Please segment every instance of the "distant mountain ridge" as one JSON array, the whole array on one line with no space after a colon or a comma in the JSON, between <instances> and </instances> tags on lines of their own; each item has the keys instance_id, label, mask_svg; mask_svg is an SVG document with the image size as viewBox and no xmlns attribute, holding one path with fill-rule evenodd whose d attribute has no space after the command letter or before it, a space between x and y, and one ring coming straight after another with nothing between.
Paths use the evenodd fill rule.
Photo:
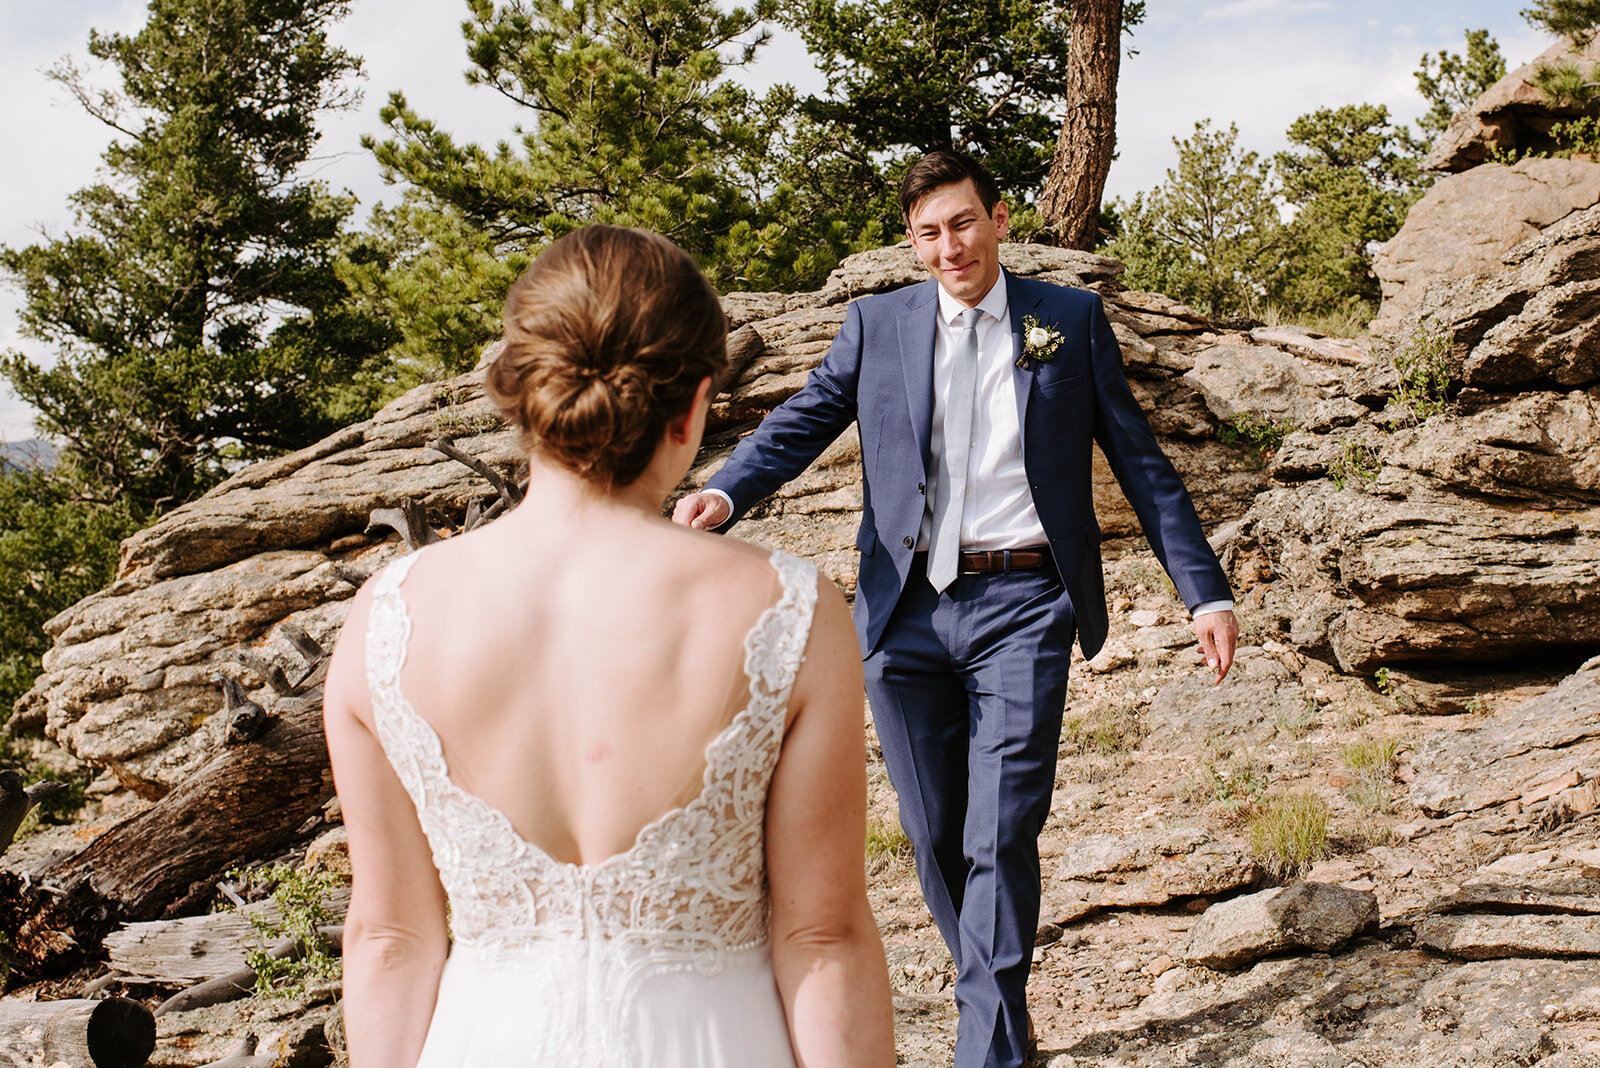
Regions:
<instances>
[{"instance_id":1,"label":"distant mountain ridge","mask_svg":"<svg viewBox=\"0 0 1600 1068\"><path fill-rule=\"evenodd\" d=\"M56 465L59 450L47 439L32 438L14 442L0 442L0 470L49 469Z\"/></svg>"}]
</instances>

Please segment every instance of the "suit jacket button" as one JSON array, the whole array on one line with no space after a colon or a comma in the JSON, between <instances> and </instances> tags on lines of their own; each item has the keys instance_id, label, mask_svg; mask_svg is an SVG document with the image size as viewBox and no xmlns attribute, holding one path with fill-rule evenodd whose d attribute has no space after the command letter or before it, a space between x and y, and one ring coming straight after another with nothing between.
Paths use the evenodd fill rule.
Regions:
<instances>
[{"instance_id":1,"label":"suit jacket button","mask_svg":"<svg viewBox=\"0 0 1600 1068\"><path fill-rule=\"evenodd\" d=\"M924 483L918 483L918 490L919 494L925 495L926 492Z\"/></svg>"},{"instance_id":2,"label":"suit jacket button","mask_svg":"<svg viewBox=\"0 0 1600 1068\"><path fill-rule=\"evenodd\" d=\"M903 543L906 548L913 548L915 543L913 538L908 536L909 537L904 538Z\"/></svg>"}]
</instances>

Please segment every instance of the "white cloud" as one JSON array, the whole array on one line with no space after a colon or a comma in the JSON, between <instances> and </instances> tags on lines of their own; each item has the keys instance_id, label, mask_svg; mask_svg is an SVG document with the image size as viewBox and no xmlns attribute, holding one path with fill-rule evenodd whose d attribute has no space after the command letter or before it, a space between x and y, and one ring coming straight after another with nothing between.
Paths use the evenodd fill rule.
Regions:
<instances>
[{"instance_id":1,"label":"white cloud","mask_svg":"<svg viewBox=\"0 0 1600 1068\"><path fill-rule=\"evenodd\" d=\"M1218 7L1208 8L1203 15L1208 19L1225 19L1272 12L1290 14L1330 9L1332 5L1318 0L1234 0Z\"/></svg>"}]
</instances>

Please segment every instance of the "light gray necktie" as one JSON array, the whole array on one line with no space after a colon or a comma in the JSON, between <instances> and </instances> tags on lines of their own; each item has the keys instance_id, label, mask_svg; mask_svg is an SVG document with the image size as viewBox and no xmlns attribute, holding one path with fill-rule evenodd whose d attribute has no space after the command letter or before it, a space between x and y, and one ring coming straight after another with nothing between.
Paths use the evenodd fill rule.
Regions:
<instances>
[{"instance_id":1,"label":"light gray necktie","mask_svg":"<svg viewBox=\"0 0 1600 1068\"><path fill-rule=\"evenodd\" d=\"M952 340L952 372L949 390L945 398L943 425L943 453L939 457L927 575L934 590L942 592L955 578L958 571L962 514L975 408L978 355L977 324L983 312L977 309L966 309L959 314Z\"/></svg>"}]
</instances>

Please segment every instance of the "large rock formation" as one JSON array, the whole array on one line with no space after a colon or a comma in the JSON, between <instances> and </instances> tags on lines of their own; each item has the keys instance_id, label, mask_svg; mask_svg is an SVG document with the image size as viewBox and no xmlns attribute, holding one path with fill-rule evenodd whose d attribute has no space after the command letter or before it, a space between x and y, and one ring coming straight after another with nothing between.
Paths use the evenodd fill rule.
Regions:
<instances>
[{"instance_id":1,"label":"large rock formation","mask_svg":"<svg viewBox=\"0 0 1600 1068\"><path fill-rule=\"evenodd\" d=\"M1468 170L1501 154L1514 155L1554 147L1549 134L1553 125L1561 120L1595 112L1594 108L1550 102L1532 81L1539 68L1572 62L1587 72L1600 62L1600 37L1579 50L1563 38L1531 62L1510 73L1481 95L1472 106L1456 114L1445 132L1436 141L1422 164L1426 169L1456 172Z\"/></svg>"},{"instance_id":2,"label":"large rock formation","mask_svg":"<svg viewBox=\"0 0 1600 1068\"><path fill-rule=\"evenodd\" d=\"M1564 159L1529 158L1510 166L1492 162L1440 180L1410 211L1400 231L1377 251L1373 265L1382 287L1383 305L1371 328L1375 334L1392 334L1418 305L1427 289L1443 280L1463 278L1498 267L1508 252L1574 213L1600 203L1600 163Z\"/></svg>"},{"instance_id":3,"label":"large rock formation","mask_svg":"<svg viewBox=\"0 0 1600 1068\"><path fill-rule=\"evenodd\" d=\"M1350 379L1349 392L1371 411L1349 427L1331 429L1312 425L1287 439L1271 471L1277 486L1263 493L1238 527L1228 557L1236 583L1291 643L1351 670L1372 671L1387 665L1503 661L1534 655L1582 655L1600 646L1600 314L1600 205L1573 214L1505 253L1491 268L1458 280L1436 280L1400 325L1394 350ZM1460 394L1446 404L1445 380Z\"/></svg>"}]
</instances>

